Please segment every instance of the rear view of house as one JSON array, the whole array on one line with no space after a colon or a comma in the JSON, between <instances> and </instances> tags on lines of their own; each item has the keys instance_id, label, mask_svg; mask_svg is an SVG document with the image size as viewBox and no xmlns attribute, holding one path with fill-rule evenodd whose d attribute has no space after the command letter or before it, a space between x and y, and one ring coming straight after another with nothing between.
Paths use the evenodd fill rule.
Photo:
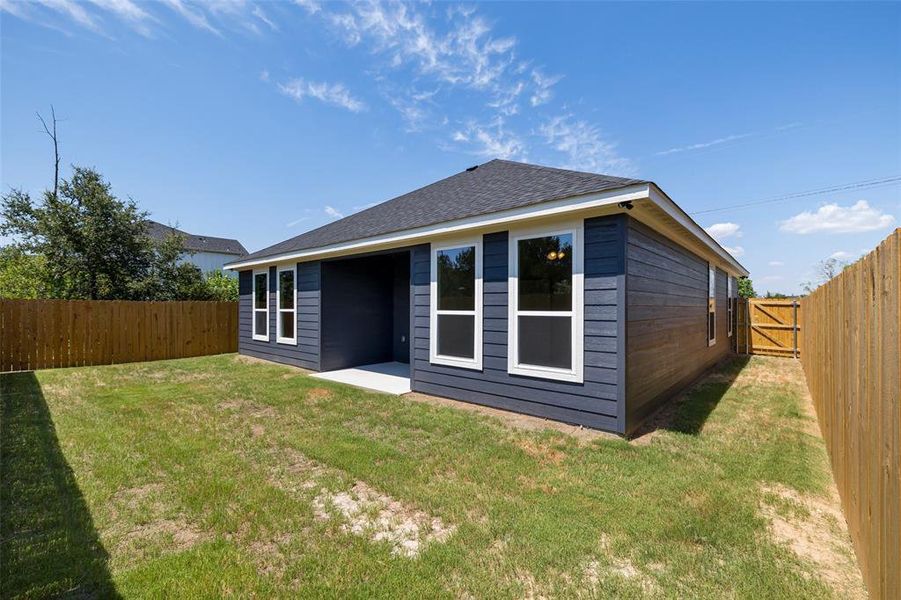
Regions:
<instances>
[{"instance_id":1,"label":"rear view of house","mask_svg":"<svg viewBox=\"0 0 901 600\"><path fill-rule=\"evenodd\" d=\"M736 278L748 272L652 182L494 160L226 264L240 274L240 353L322 372L390 362L408 381L411 390L629 435L659 405L731 351L733 297L737 295Z\"/></svg>"}]
</instances>

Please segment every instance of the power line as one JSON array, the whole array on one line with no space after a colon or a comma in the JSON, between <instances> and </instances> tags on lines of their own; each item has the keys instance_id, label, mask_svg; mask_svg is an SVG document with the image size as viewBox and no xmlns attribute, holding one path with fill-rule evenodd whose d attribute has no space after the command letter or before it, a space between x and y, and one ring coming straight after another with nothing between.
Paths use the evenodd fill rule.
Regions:
<instances>
[{"instance_id":1,"label":"power line","mask_svg":"<svg viewBox=\"0 0 901 600\"><path fill-rule=\"evenodd\" d=\"M836 186L805 191L723 207L703 210L690 213L692 215L697 215L755 206L800 198L827 194L842 191L865 189L901 184L901 176L894 176L885 178L860 181Z\"/></svg>"}]
</instances>

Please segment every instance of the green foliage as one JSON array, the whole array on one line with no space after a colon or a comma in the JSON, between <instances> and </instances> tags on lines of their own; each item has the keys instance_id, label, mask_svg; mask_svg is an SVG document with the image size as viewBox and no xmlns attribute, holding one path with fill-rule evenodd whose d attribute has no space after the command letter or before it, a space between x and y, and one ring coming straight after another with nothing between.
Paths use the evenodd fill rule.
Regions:
<instances>
[{"instance_id":1,"label":"green foliage","mask_svg":"<svg viewBox=\"0 0 901 600\"><path fill-rule=\"evenodd\" d=\"M230 277L221 271L212 271L207 274L205 282L211 300L226 301L238 301L239 295L238 280L234 277Z\"/></svg>"},{"instance_id":2,"label":"green foliage","mask_svg":"<svg viewBox=\"0 0 901 600\"><path fill-rule=\"evenodd\" d=\"M49 286L46 275L46 260L42 255L29 254L15 246L0 247L0 298L15 299L25 299L46 298L49 294Z\"/></svg>"},{"instance_id":3,"label":"green foliage","mask_svg":"<svg viewBox=\"0 0 901 600\"><path fill-rule=\"evenodd\" d=\"M130 286L146 272L153 257L151 242L146 233L145 216L133 201L120 201L112 195L109 184L95 170L75 167L72 177L61 182L58 195L45 191L42 203L34 203L29 195L16 189L3 197L0 233L15 236L19 241L14 245L23 252L44 257L50 296L62 298L119 299L132 297Z\"/></svg>"},{"instance_id":4,"label":"green foliage","mask_svg":"<svg viewBox=\"0 0 901 600\"><path fill-rule=\"evenodd\" d=\"M752 298L757 297L751 280L749 277L740 277L738 280L738 292L740 297L745 298Z\"/></svg>"},{"instance_id":5,"label":"green foliage","mask_svg":"<svg viewBox=\"0 0 901 600\"><path fill-rule=\"evenodd\" d=\"M110 185L96 170L74 167L73 177L60 183L58 195L47 190L39 204L21 190L13 190L2 198L0 234L12 236L18 241L2 250L0 257L0 293L5 297L87 299L178 300L209 300L230 294L226 285L217 281L207 282L199 268L182 260L185 255L183 237L174 233L161 241L155 241L148 235L146 217L133 200L121 201L112 194Z\"/></svg>"},{"instance_id":6,"label":"green foliage","mask_svg":"<svg viewBox=\"0 0 901 600\"><path fill-rule=\"evenodd\" d=\"M789 299L793 297L782 293L776 292L772 292L768 291L764 297L770 299Z\"/></svg>"}]
</instances>

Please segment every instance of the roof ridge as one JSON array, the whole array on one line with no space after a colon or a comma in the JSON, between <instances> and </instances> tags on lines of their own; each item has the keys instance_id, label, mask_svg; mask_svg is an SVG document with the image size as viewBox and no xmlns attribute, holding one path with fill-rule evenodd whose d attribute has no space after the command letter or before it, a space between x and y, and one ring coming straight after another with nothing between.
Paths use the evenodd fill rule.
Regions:
<instances>
[{"instance_id":1,"label":"roof ridge","mask_svg":"<svg viewBox=\"0 0 901 600\"><path fill-rule=\"evenodd\" d=\"M483 164L488 164L492 162L501 162L514 165L555 172L567 173L583 177L604 177L604 178L635 182L646 182L646 180L638 179L588 171L582 171L568 168L556 167L546 165L496 158Z\"/></svg>"}]
</instances>

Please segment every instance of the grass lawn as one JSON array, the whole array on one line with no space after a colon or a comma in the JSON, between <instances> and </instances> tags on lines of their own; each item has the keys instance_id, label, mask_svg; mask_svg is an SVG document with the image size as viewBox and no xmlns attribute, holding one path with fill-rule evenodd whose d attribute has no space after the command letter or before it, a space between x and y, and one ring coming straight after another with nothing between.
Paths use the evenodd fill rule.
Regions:
<instances>
[{"instance_id":1,"label":"grass lawn","mask_svg":"<svg viewBox=\"0 0 901 600\"><path fill-rule=\"evenodd\" d=\"M261 597L714 597L773 598L860 597L863 593L834 493L825 450L808 407L799 366L789 359L736 359L697 385L651 433L630 442L606 436L571 435L554 429L526 429L478 412L368 392L307 377L301 370L226 356L104 367L65 369L0 376L2 399L2 474L0 528L2 597Z\"/></svg>"}]
</instances>

